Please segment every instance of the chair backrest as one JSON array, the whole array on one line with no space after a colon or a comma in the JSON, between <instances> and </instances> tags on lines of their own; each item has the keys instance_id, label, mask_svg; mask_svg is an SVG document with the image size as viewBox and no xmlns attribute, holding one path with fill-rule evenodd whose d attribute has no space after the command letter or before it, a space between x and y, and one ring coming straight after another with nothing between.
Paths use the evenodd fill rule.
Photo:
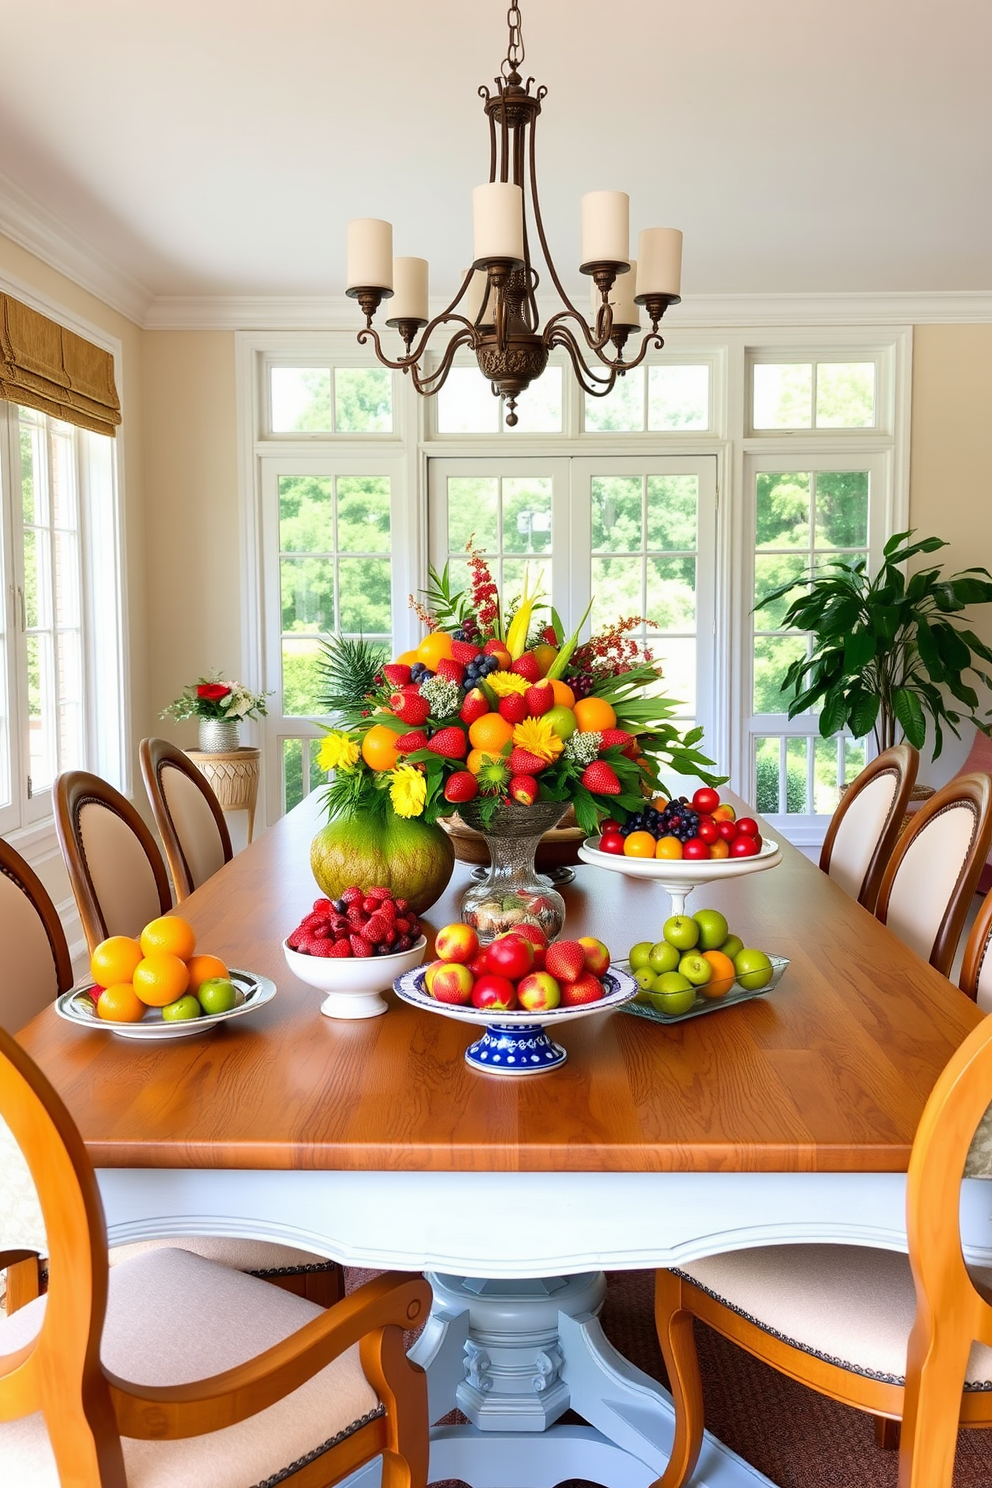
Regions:
<instances>
[{"instance_id":1,"label":"chair backrest","mask_svg":"<svg viewBox=\"0 0 992 1488\"><path fill-rule=\"evenodd\" d=\"M109 935L138 936L146 923L171 909L171 896L164 862L149 830L128 800L105 781L88 772L72 771L59 776L54 785L55 816L61 848L90 951Z\"/></svg>"},{"instance_id":2,"label":"chair backrest","mask_svg":"<svg viewBox=\"0 0 992 1488\"><path fill-rule=\"evenodd\" d=\"M884 875L875 912L910 948L946 976L950 969L971 901L992 842L992 776L978 772L957 777L928 800L899 840Z\"/></svg>"},{"instance_id":3,"label":"chair backrest","mask_svg":"<svg viewBox=\"0 0 992 1488\"><path fill-rule=\"evenodd\" d=\"M913 746L904 743L888 749L867 765L846 790L832 818L822 847L819 866L851 896L869 910L874 909L881 880L894 848L919 767L919 753Z\"/></svg>"},{"instance_id":4,"label":"chair backrest","mask_svg":"<svg viewBox=\"0 0 992 1488\"><path fill-rule=\"evenodd\" d=\"M159 833L162 839L178 903L233 857L229 833L221 808L209 784L184 753L163 738L141 740L139 755L143 779Z\"/></svg>"},{"instance_id":5,"label":"chair backrest","mask_svg":"<svg viewBox=\"0 0 992 1488\"><path fill-rule=\"evenodd\" d=\"M974 1000L979 1001L986 1012L992 1011L992 891L986 895L967 940L963 958L960 982L961 990Z\"/></svg>"},{"instance_id":6,"label":"chair backrest","mask_svg":"<svg viewBox=\"0 0 992 1488\"><path fill-rule=\"evenodd\" d=\"M3 949L3 977L0 998L0 1026L14 1034L73 983L69 948L53 902L35 873L14 849L0 838L0 945Z\"/></svg>"}]
</instances>

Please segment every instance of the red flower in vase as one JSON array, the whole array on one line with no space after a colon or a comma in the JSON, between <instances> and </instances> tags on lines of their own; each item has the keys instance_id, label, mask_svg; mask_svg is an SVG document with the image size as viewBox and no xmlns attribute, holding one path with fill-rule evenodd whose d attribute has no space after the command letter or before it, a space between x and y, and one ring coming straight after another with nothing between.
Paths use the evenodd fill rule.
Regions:
<instances>
[{"instance_id":1,"label":"red flower in vase","mask_svg":"<svg viewBox=\"0 0 992 1488\"><path fill-rule=\"evenodd\" d=\"M199 698L211 701L218 701L226 696L231 692L231 688L223 684L217 683L197 684L196 692Z\"/></svg>"}]
</instances>

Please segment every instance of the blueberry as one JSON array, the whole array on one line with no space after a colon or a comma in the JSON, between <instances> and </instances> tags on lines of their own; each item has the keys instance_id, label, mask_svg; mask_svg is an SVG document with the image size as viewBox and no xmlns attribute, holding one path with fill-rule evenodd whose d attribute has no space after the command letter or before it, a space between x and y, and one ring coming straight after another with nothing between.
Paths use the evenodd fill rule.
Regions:
<instances>
[{"instance_id":1,"label":"blueberry","mask_svg":"<svg viewBox=\"0 0 992 1488\"><path fill-rule=\"evenodd\" d=\"M452 634L453 640L461 641L465 641L466 638L464 630L458 628Z\"/></svg>"}]
</instances>

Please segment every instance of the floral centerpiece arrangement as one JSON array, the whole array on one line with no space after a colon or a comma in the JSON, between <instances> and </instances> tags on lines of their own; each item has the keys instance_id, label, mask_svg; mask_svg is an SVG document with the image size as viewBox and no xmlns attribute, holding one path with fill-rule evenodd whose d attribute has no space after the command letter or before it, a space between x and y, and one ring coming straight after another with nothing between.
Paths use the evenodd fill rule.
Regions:
<instances>
[{"instance_id":1,"label":"floral centerpiece arrangement","mask_svg":"<svg viewBox=\"0 0 992 1488\"><path fill-rule=\"evenodd\" d=\"M202 752L219 752L238 748L239 726L244 719L265 716L267 712L265 694L255 694L238 681L223 681L218 672L187 686L179 697L162 710L160 716L180 721L196 718L200 725L200 748Z\"/></svg>"},{"instance_id":2,"label":"floral centerpiece arrangement","mask_svg":"<svg viewBox=\"0 0 992 1488\"><path fill-rule=\"evenodd\" d=\"M335 637L324 644L325 703L341 723L323 739L318 764L335 772L326 794L331 826L324 841L347 842L334 822L383 823L391 818L431 825L455 813L488 836L492 866L490 879L463 902L463 916L472 919L472 895L488 908L483 932L520 910L518 889L508 887L514 872L530 874L532 897L547 901L548 915L536 914L545 927L564 911L563 900L533 875L533 847L572 805L579 825L592 835L603 816L624 820L664 787L662 768L718 784L698 746L703 732L696 727L683 736L673 720L678 705L660 691L661 669L632 633L646 622L630 617L578 643L588 612L570 637L525 578L523 596L508 613L485 559L469 543L469 588L455 593L448 570L430 571L426 602L411 601L428 633L416 648L389 662L381 648ZM319 883L323 865L318 837L313 862Z\"/></svg>"}]
</instances>

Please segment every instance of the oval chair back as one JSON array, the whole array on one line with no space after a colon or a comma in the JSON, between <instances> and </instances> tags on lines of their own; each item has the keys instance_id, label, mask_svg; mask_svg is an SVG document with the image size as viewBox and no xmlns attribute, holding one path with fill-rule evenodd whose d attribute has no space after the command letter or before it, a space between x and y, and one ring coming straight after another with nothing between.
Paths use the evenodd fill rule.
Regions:
<instances>
[{"instance_id":1,"label":"oval chair back","mask_svg":"<svg viewBox=\"0 0 992 1488\"><path fill-rule=\"evenodd\" d=\"M72 966L66 938L52 900L34 872L16 851L0 838L0 944L3 948L4 967L3 988L0 998L0 1026L14 1034L72 984Z\"/></svg>"},{"instance_id":2,"label":"oval chair back","mask_svg":"<svg viewBox=\"0 0 992 1488\"><path fill-rule=\"evenodd\" d=\"M919 765L919 752L912 746L905 743L889 748L867 765L849 786L834 813L822 847L819 866L849 894L870 911L874 910L880 884L895 845L916 779Z\"/></svg>"},{"instance_id":3,"label":"oval chair back","mask_svg":"<svg viewBox=\"0 0 992 1488\"><path fill-rule=\"evenodd\" d=\"M961 989L987 1012L992 1011L992 892L988 892L986 896L967 940L963 958L960 982Z\"/></svg>"},{"instance_id":4,"label":"oval chair back","mask_svg":"<svg viewBox=\"0 0 992 1488\"><path fill-rule=\"evenodd\" d=\"M181 902L233 857L229 832L219 803L209 784L184 753L163 738L149 738L141 741L139 752L142 775L157 827L163 843L177 902Z\"/></svg>"},{"instance_id":5,"label":"oval chair back","mask_svg":"<svg viewBox=\"0 0 992 1488\"><path fill-rule=\"evenodd\" d=\"M53 790L58 837L90 952L107 936L120 934L136 938L149 921L169 911L172 903L166 869L154 838L131 803L107 782L88 772L72 771L58 776Z\"/></svg>"},{"instance_id":6,"label":"oval chair back","mask_svg":"<svg viewBox=\"0 0 992 1488\"><path fill-rule=\"evenodd\" d=\"M948 975L971 902L992 843L992 776L978 772L957 777L928 800L899 840L882 880L875 915L943 975Z\"/></svg>"}]
</instances>

